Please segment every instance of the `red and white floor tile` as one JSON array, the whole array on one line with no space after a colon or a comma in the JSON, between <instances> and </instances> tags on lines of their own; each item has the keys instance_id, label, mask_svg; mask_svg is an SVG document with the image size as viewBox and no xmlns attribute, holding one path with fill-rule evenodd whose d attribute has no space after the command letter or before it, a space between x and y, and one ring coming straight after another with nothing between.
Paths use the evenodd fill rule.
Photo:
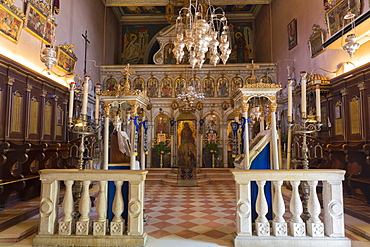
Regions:
<instances>
[{"instance_id":1,"label":"red and white floor tile","mask_svg":"<svg viewBox=\"0 0 370 247\"><path fill-rule=\"evenodd\" d=\"M233 246L233 235L235 232L235 184L212 184L201 187L174 187L163 185L159 183L146 184L145 203L146 212L148 219L144 229L149 236L148 241L148 246L174 246L178 247L183 246Z\"/></svg>"}]
</instances>

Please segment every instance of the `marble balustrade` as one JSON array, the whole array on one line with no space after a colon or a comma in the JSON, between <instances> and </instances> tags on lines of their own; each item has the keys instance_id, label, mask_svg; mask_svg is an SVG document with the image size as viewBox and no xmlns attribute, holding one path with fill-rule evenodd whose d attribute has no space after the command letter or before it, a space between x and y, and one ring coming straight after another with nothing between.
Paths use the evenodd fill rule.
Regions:
<instances>
[{"instance_id":1,"label":"marble balustrade","mask_svg":"<svg viewBox=\"0 0 370 247\"><path fill-rule=\"evenodd\" d=\"M344 178L345 171L332 169L292 170L239 170L233 169L232 171L236 184L236 235L234 242L234 247L249 246L317 246L324 243L326 247L331 246L351 246L350 240L345 237L342 185ZM305 223L300 215L303 213L303 205L299 193L299 185L306 180L310 190L309 199L307 203L307 207L310 217ZM272 211L273 219L269 221L266 216L268 212L268 204L265 195L265 185L267 181L271 181L272 185ZM252 225L251 184L252 180L256 182L258 187L258 191L255 208L258 216ZM284 218L283 216L286 212L282 191L283 182L289 182L292 187L292 193L288 211ZM316 194L318 182L322 182L323 189L322 191L323 205L320 205L319 199L317 193ZM319 216L323 206L323 221Z\"/></svg>"},{"instance_id":2,"label":"marble balustrade","mask_svg":"<svg viewBox=\"0 0 370 247\"><path fill-rule=\"evenodd\" d=\"M143 228L144 183L146 178L147 171L123 170L119 171L115 170L93 170L87 169L83 170L71 169L58 170L54 169L46 169L40 171L40 178L42 182L40 209L40 221L38 234L34 239L33 246L140 246L144 246L146 241L147 236ZM116 190L112 206L112 210L114 217L109 223L107 217L107 181L113 181L116 187ZM97 215L92 221L91 214L92 212L89 187L94 180L99 186L99 190L96 202L95 212ZM75 206L73 187L77 183L81 188L81 194L77 210L80 216L76 220L75 213L76 204ZM124 208L122 192L122 186L124 181L129 181L128 209ZM60 200L60 183L65 183L65 192L61 207L57 204ZM128 210L127 228L124 220L121 215L124 210Z\"/></svg>"}]
</instances>

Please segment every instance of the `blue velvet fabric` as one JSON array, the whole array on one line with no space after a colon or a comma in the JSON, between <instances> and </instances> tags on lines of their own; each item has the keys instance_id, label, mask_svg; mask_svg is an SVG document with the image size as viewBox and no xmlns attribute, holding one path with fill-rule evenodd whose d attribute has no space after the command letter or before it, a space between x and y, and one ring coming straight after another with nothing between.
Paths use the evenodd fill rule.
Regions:
<instances>
[{"instance_id":1,"label":"blue velvet fabric","mask_svg":"<svg viewBox=\"0 0 370 247\"><path fill-rule=\"evenodd\" d=\"M108 193L107 197L108 201L108 206L107 217L109 221L109 222L113 219L114 215L112 211L112 206L116 190L116 187L113 181L108 181ZM122 193L124 204L124 211L121 216L125 219L125 223L127 224L128 214L128 202L129 182L125 181L122 186ZM108 166L109 171L110 170L129 170L130 168L130 164L125 164L119 165L117 164L113 165L113 164Z\"/></svg>"},{"instance_id":2,"label":"blue velvet fabric","mask_svg":"<svg viewBox=\"0 0 370 247\"><path fill-rule=\"evenodd\" d=\"M250 168L251 170L256 169L270 169L270 144L267 144L265 147L252 162ZM255 207L258 191L258 186L255 181L251 181L251 192L252 214L252 221L253 223L258 216L256 212ZM272 193L271 182L266 182L264 190L266 198L268 205L268 212L266 216L270 221L272 218Z\"/></svg>"}]
</instances>

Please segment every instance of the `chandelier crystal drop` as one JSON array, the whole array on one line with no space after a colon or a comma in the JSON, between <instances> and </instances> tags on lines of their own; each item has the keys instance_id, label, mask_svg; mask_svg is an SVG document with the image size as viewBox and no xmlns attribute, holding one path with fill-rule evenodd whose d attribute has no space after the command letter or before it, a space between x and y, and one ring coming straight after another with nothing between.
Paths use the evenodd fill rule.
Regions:
<instances>
[{"instance_id":1,"label":"chandelier crystal drop","mask_svg":"<svg viewBox=\"0 0 370 247\"><path fill-rule=\"evenodd\" d=\"M216 8L208 3L208 4L196 1L195 5L190 2L189 7L184 7L179 11L179 15L176 20L176 27L177 39L174 43L174 47L173 52L178 64L182 62L185 55L185 47L188 53L190 66L191 65L193 69L197 65L201 68L205 61L207 52L209 52L209 62L215 66L219 63L220 59L225 65L231 52L229 41L229 29L227 19L222 8L218 7Z\"/></svg>"}]
</instances>

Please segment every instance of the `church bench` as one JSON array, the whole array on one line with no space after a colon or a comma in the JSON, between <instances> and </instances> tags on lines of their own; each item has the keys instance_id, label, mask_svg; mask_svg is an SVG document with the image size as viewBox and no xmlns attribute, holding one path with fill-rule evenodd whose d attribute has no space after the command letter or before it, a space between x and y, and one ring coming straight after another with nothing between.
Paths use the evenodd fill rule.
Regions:
<instances>
[{"instance_id":1,"label":"church bench","mask_svg":"<svg viewBox=\"0 0 370 247\"><path fill-rule=\"evenodd\" d=\"M363 194L365 195L367 202L367 204L370 204L370 178L368 175L368 171L364 170L364 166L361 165L356 162L353 162L348 164L347 169L347 185L349 189L347 192L350 196L351 195L355 194L355 189L360 189ZM367 163L366 166L368 166Z\"/></svg>"}]
</instances>

